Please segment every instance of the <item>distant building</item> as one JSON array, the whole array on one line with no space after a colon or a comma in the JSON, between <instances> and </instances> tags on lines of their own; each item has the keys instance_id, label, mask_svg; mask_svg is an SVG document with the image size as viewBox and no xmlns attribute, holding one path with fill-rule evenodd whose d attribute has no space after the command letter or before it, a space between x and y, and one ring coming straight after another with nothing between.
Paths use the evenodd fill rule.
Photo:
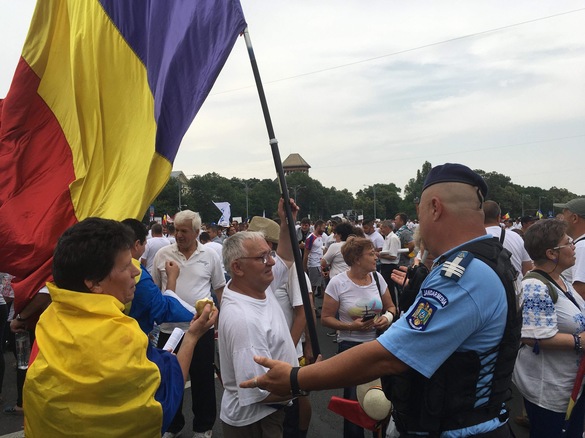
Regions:
<instances>
[{"instance_id":1,"label":"distant building","mask_svg":"<svg viewBox=\"0 0 585 438\"><path fill-rule=\"evenodd\" d=\"M171 178L175 178L176 179L183 185L187 185L188 183L188 179L185 174L181 171L172 171L170 175Z\"/></svg>"},{"instance_id":2,"label":"distant building","mask_svg":"<svg viewBox=\"0 0 585 438\"><path fill-rule=\"evenodd\" d=\"M296 172L307 173L308 175L310 166L300 155L296 153L291 153L283 162L283 168L285 175Z\"/></svg>"},{"instance_id":3,"label":"distant building","mask_svg":"<svg viewBox=\"0 0 585 438\"><path fill-rule=\"evenodd\" d=\"M178 203L179 211L181 211L188 206L183 204L182 197L190 193L190 188L188 183L189 181L186 175L181 171L171 171L170 177L175 179L179 182Z\"/></svg>"}]
</instances>

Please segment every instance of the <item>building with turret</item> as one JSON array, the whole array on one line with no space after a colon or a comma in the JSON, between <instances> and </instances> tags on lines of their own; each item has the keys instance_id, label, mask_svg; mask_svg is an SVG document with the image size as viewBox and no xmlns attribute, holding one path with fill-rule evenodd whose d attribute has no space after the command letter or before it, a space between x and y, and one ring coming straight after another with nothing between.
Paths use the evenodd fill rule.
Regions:
<instances>
[{"instance_id":1,"label":"building with turret","mask_svg":"<svg viewBox=\"0 0 585 438\"><path fill-rule=\"evenodd\" d=\"M285 175L289 175L290 173L299 172L308 174L311 166L302 158L300 154L296 153L291 153L283 162L283 168Z\"/></svg>"}]
</instances>

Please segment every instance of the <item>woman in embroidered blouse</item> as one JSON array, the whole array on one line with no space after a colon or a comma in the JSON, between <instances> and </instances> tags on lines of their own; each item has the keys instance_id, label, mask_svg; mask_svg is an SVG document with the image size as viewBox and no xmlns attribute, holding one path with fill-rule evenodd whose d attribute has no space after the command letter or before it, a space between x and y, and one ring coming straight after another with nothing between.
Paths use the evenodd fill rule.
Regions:
<instances>
[{"instance_id":1,"label":"woman in embroidered blouse","mask_svg":"<svg viewBox=\"0 0 585 438\"><path fill-rule=\"evenodd\" d=\"M571 238L566 234L567 224L556 219L545 219L531 226L525 234L525 246L536 267L532 272L541 277L534 278L529 273L522 283L524 303L522 310L522 343L515 366L513 380L523 396L531 427L530 437L552 438L561 436L565 415L585 343L585 313L585 302L567 281L560 274L575 263L575 248ZM582 437L585 413L585 397L581 396L573 410L566 437Z\"/></svg>"},{"instance_id":2,"label":"woman in embroidered blouse","mask_svg":"<svg viewBox=\"0 0 585 438\"><path fill-rule=\"evenodd\" d=\"M376 273L376 255L373 244L369 239L350 236L342 247L341 252L349 270L341 273L331 279L325 291L321 316L321 322L323 326L339 330L338 345L339 353L362 343L376 339L376 329L385 330L390 324L396 314L396 309L392 301L387 285L382 276ZM344 419L344 437L363 437L363 429ZM344 398L356 400L355 387L344 388ZM373 276L377 275L379 282L379 289ZM366 357L364 363L368 363Z\"/></svg>"}]
</instances>

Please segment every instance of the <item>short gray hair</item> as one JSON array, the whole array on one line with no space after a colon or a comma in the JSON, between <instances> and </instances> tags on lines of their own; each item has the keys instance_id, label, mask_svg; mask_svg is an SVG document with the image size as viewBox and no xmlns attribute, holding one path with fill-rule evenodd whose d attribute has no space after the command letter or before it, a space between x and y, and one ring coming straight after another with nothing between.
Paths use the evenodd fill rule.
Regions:
<instances>
[{"instance_id":1,"label":"short gray hair","mask_svg":"<svg viewBox=\"0 0 585 438\"><path fill-rule=\"evenodd\" d=\"M381 222L381 226L386 226L390 228L392 230L394 229L394 225L393 221L389 220L385 220Z\"/></svg>"},{"instance_id":2,"label":"short gray hair","mask_svg":"<svg viewBox=\"0 0 585 438\"><path fill-rule=\"evenodd\" d=\"M188 210L184 210L177 213L174 217L174 223L187 224L191 224L193 230L196 231L200 230L201 226L201 218L199 213Z\"/></svg>"},{"instance_id":3,"label":"short gray hair","mask_svg":"<svg viewBox=\"0 0 585 438\"><path fill-rule=\"evenodd\" d=\"M244 247L244 242L249 240L260 241L265 241L265 237L263 233L259 231L242 231L244 232L239 232L227 238L223 243L222 253L225 269L231 276L231 263L240 258L248 256L246 249Z\"/></svg>"}]
</instances>

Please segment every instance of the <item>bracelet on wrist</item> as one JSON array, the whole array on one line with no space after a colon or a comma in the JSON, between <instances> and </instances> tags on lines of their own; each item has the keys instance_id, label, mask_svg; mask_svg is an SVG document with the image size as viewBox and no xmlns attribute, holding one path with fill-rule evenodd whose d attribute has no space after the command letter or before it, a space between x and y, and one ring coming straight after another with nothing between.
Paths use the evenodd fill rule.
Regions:
<instances>
[{"instance_id":1,"label":"bracelet on wrist","mask_svg":"<svg viewBox=\"0 0 585 438\"><path fill-rule=\"evenodd\" d=\"M300 369L300 367L293 367L291 370L290 377L291 395L294 397L303 396L307 396L309 393L300 389L298 381L298 373Z\"/></svg>"},{"instance_id":2,"label":"bracelet on wrist","mask_svg":"<svg viewBox=\"0 0 585 438\"><path fill-rule=\"evenodd\" d=\"M26 321L26 318L21 317L21 315L19 314L17 314L15 319L18 321Z\"/></svg>"}]
</instances>

